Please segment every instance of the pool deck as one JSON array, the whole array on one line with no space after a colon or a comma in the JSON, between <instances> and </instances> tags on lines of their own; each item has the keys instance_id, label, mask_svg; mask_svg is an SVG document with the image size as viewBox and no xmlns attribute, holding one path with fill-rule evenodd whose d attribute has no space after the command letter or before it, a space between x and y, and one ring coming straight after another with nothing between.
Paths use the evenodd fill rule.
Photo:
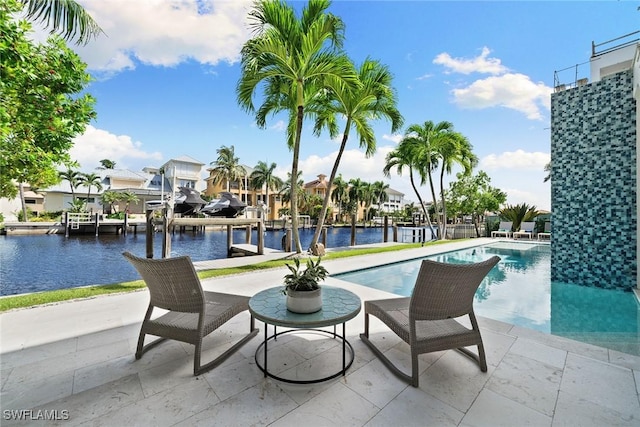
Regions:
<instances>
[{"instance_id":1,"label":"pool deck","mask_svg":"<svg viewBox=\"0 0 640 427\"><path fill-rule=\"evenodd\" d=\"M167 340L136 361L134 357L137 334L149 299L147 290L0 313L1 425L208 426L425 426L429 425L466 426L573 426L640 426L640 357L561 338L485 318L479 319L487 354L488 372L483 374L473 362L453 350L420 356L420 388L413 388L395 378L357 337L363 328L363 313L347 323L347 336L355 350L355 361L346 376L315 385L292 385L264 378L253 357L262 339L264 324L257 322L261 333L220 366L198 377L193 376L193 346ZM291 334L270 347L270 367L285 376L310 377L335 368L336 340ZM481 244L493 239L476 239L404 251L355 257L323 262L331 274ZM203 280L204 289L248 295L279 284L286 269L281 268L229 277ZM203 361L211 359L247 331L249 316L245 311L204 340ZM380 344L391 359L409 369L408 347L374 318L371 325L372 340ZM325 283L354 291L363 300L393 296L387 293L329 277ZM282 255L272 254L207 262L207 267L252 263ZM60 419L51 423L32 419L45 414L36 410L44 410ZM12 413L33 418L26 421L11 420ZM34 410L13 413L8 410Z\"/></svg>"}]
</instances>

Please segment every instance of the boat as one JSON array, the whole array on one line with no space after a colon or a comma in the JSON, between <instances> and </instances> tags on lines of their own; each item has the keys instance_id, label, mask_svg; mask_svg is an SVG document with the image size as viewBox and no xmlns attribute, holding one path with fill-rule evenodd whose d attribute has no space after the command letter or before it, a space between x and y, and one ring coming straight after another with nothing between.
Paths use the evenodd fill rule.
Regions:
<instances>
[{"instance_id":1,"label":"boat","mask_svg":"<svg viewBox=\"0 0 640 427\"><path fill-rule=\"evenodd\" d=\"M229 192L221 192L219 199L214 199L204 205L199 212L208 216L217 217L235 218L244 211L247 206L244 202L240 201L236 196Z\"/></svg>"},{"instance_id":2,"label":"boat","mask_svg":"<svg viewBox=\"0 0 640 427\"><path fill-rule=\"evenodd\" d=\"M175 193L174 200L174 214L181 214L182 216L191 215L199 213L203 206L205 206L208 202L201 198L200 193L197 191L187 187L178 187L178 191ZM159 200L154 200L146 202L147 208L151 209L155 209L163 206L163 202Z\"/></svg>"},{"instance_id":3,"label":"boat","mask_svg":"<svg viewBox=\"0 0 640 427\"><path fill-rule=\"evenodd\" d=\"M179 192L175 194L174 214L190 215L198 213L208 202L202 199L199 192L193 189L185 187L178 187Z\"/></svg>"}]
</instances>

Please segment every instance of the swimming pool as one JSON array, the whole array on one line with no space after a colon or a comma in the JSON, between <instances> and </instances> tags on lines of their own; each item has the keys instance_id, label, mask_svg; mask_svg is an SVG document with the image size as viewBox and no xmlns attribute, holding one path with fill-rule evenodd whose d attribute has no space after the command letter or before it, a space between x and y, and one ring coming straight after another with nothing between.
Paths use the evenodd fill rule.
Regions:
<instances>
[{"instance_id":1,"label":"swimming pool","mask_svg":"<svg viewBox=\"0 0 640 427\"><path fill-rule=\"evenodd\" d=\"M547 333L613 349L640 356L640 340L639 335L640 309L633 293L551 281L551 246L531 243L497 242L489 245L435 255L427 258L443 262L456 263L479 262L497 254L502 260L485 278L475 294L474 306L476 314L482 316ZM335 275L336 278L404 296L410 296L422 260L418 259Z\"/></svg>"}]
</instances>

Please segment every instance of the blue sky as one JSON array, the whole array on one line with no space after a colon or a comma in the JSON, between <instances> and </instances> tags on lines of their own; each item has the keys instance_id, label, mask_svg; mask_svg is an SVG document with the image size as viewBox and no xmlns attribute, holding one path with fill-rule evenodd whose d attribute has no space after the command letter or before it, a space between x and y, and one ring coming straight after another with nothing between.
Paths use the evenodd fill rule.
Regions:
<instances>
[{"instance_id":1,"label":"blue sky","mask_svg":"<svg viewBox=\"0 0 640 427\"><path fill-rule=\"evenodd\" d=\"M478 169L488 172L492 185L508 193L508 204L525 202L543 209L550 209L550 183L543 183L545 165L550 159L550 94L554 85L554 71L578 65L578 78L588 77L592 41L603 42L637 30L640 16L637 1L562 2L542 1L530 2L342 1L334 1L329 10L343 19L346 27L345 51L358 64L369 55L390 67L406 127L415 123L451 121L457 130L469 138L480 161ZM243 43L250 37L246 19L249 1L79 0L107 34L83 47L74 47L88 65L95 80L87 90L96 97L97 118L76 141L72 153L84 172L94 169L104 157L116 161L118 167L138 171L147 166L159 166L171 158L187 155L209 165L222 145L233 145L241 163L253 166L259 161L275 162L283 179L290 168L291 154L286 147L283 116L269 117L266 130L257 128L253 116L238 108L234 89L240 76L239 53ZM377 153L367 160L352 136L339 170L346 179L358 177L366 181L384 180L411 200L417 201L406 176L385 179L381 172L386 154L396 146L401 134L392 135L388 122L376 122ZM318 138L305 131L302 142L300 167L307 182L320 174L329 174L339 143L325 134ZM560 73L561 82L573 83L574 69ZM300 9L304 2L290 2ZM259 91L255 100L258 106L261 100Z\"/></svg>"}]
</instances>

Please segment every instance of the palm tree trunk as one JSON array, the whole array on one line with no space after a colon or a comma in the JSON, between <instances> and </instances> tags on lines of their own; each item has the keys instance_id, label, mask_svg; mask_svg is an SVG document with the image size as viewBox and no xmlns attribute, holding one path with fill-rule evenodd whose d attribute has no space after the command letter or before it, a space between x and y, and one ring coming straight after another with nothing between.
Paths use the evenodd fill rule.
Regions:
<instances>
[{"instance_id":1,"label":"palm tree trunk","mask_svg":"<svg viewBox=\"0 0 640 427\"><path fill-rule=\"evenodd\" d=\"M304 109L303 105L299 105L298 108L296 133L293 150L293 154L291 178L291 215L293 239L296 249L296 253L300 254L302 251L299 235L298 224L298 205L297 207L298 200L297 187L298 165L300 145L302 126Z\"/></svg>"},{"instance_id":2,"label":"palm tree trunk","mask_svg":"<svg viewBox=\"0 0 640 427\"><path fill-rule=\"evenodd\" d=\"M419 201L421 207L425 215L430 228L430 232L432 229L432 225L428 212L418 191L414 181L412 169L409 170L410 182Z\"/></svg>"},{"instance_id":3,"label":"palm tree trunk","mask_svg":"<svg viewBox=\"0 0 640 427\"><path fill-rule=\"evenodd\" d=\"M445 166L443 161L443 164L440 176L440 188L441 192L442 212L442 238L446 240L446 234L445 236L446 230L447 220L446 207L444 195L444 188L443 179L445 171Z\"/></svg>"},{"instance_id":4,"label":"palm tree trunk","mask_svg":"<svg viewBox=\"0 0 640 427\"><path fill-rule=\"evenodd\" d=\"M351 118L348 117L340 148L334 163L327 186L327 190L325 194L321 211L320 211L318 220L312 241L310 247L315 248L318 242L320 234L326 218L326 214L331 195L331 188L335 179L342 156L348 139L348 135L351 123Z\"/></svg>"},{"instance_id":5,"label":"palm tree trunk","mask_svg":"<svg viewBox=\"0 0 640 427\"><path fill-rule=\"evenodd\" d=\"M428 172L428 179L432 196L433 204L436 215L436 227L437 225L439 231L439 235L438 238L442 240L443 236L440 231L441 229L440 223L440 219L438 213L437 204L437 198L436 196L432 177L430 169Z\"/></svg>"}]
</instances>

